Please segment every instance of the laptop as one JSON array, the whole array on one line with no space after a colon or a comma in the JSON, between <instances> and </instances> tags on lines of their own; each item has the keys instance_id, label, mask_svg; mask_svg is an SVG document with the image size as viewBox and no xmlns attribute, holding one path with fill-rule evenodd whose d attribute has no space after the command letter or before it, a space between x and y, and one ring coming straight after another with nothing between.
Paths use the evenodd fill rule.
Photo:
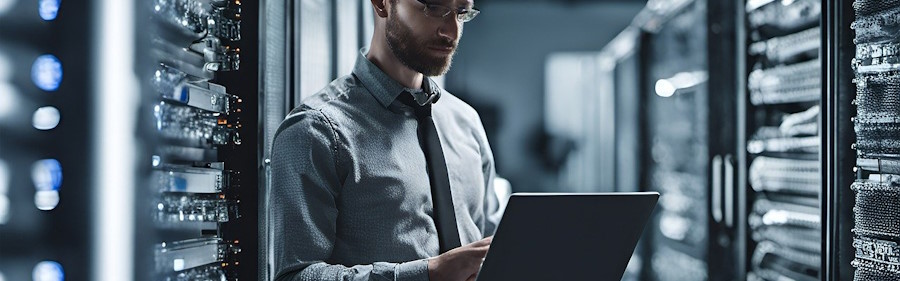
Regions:
<instances>
[{"instance_id":1,"label":"laptop","mask_svg":"<svg viewBox=\"0 0 900 281\"><path fill-rule=\"evenodd\" d=\"M621 280L630 258L659 197L658 192L636 192L632 193L586 193L563 194L555 193L516 193L511 196L488 252L476 279L482 281L513 280L517 281L540 280Z\"/></svg>"}]
</instances>

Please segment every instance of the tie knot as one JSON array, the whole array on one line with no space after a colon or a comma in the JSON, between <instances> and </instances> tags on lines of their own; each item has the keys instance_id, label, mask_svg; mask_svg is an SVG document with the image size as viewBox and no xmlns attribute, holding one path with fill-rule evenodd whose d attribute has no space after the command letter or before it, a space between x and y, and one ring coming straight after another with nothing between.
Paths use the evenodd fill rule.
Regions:
<instances>
[{"instance_id":1,"label":"tie knot","mask_svg":"<svg viewBox=\"0 0 900 281\"><path fill-rule=\"evenodd\" d=\"M431 105L430 98L424 105L420 105L416 100L413 94L407 91L403 91L398 98L401 102L410 107L414 109L416 115L418 118L431 116Z\"/></svg>"}]
</instances>

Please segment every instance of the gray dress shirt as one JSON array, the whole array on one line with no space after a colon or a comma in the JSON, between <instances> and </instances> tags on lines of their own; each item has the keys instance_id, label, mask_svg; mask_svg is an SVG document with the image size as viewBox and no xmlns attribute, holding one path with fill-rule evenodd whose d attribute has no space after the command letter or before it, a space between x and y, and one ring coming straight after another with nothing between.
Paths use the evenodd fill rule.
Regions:
<instances>
[{"instance_id":1,"label":"gray dress shirt","mask_svg":"<svg viewBox=\"0 0 900 281\"><path fill-rule=\"evenodd\" d=\"M433 116L447 164L460 239L464 245L494 234L501 212L492 184L495 174L494 161L480 118L473 108L427 79L423 83L424 90L407 89L384 73L364 56L367 50L362 49L352 74L337 79L317 94L304 100L304 104L291 112L279 127L274 140L271 158L272 176L271 197L275 276L277 280L428 280L427 258L439 255L439 244L432 209L431 193L425 158L417 136L417 120L412 109L396 99L404 91L413 92L418 101L424 102L429 95L439 95L433 106Z\"/></svg>"}]
</instances>

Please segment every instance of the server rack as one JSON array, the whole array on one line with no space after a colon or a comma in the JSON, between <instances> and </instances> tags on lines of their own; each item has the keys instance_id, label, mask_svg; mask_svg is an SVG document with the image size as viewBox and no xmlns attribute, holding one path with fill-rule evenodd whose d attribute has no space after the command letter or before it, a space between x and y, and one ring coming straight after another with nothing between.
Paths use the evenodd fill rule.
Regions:
<instances>
[{"instance_id":1,"label":"server rack","mask_svg":"<svg viewBox=\"0 0 900 281\"><path fill-rule=\"evenodd\" d=\"M745 271L747 280L771 280L781 278L791 278L795 280L816 280L820 279L822 230L820 217L821 169L820 159L821 65L819 58L821 5L820 1L747 1L743 9L744 23L741 31L746 58L743 71L746 76L739 112L743 119L739 146L740 150L741 177L739 190L742 194L741 222L746 231Z\"/></svg>"},{"instance_id":2,"label":"server rack","mask_svg":"<svg viewBox=\"0 0 900 281\"><path fill-rule=\"evenodd\" d=\"M824 235L830 239L823 245L829 247L824 265L828 267L826 278L830 280L894 280L899 278L897 243L900 239L896 205L898 185L896 179L898 158L896 129L897 123L897 46L899 3L895 1L843 1L826 5L825 38L823 42L829 59L824 63L827 87L823 94L831 109L827 120L826 137L822 139L831 153L823 162L828 171L826 193L822 204L828 208L822 212L827 219Z\"/></svg>"},{"instance_id":3,"label":"server rack","mask_svg":"<svg viewBox=\"0 0 900 281\"><path fill-rule=\"evenodd\" d=\"M651 223L656 230L645 233L636 250L625 276L626 280L732 280L737 263L735 252L740 251L740 241L735 206L738 201L734 192L736 117L733 110L736 105L735 81L738 76L734 59L738 51L734 42L736 19L728 14L734 13L736 4L725 1L650 1L645 9L638 14L631 26L604 48L602 55L615 62L613 69L616 112L616 185L621 191L656 190L664 194L657 212Z\"/></svg>"},{"instance_id":4,"label":"server rack","mask_svg":"<svg viewBox=\"0 0 900 281\"><path fill-rule=\"evenodd\" d=\"M99 223L92 214L97 211L95 197L96 181L91 168L95 160L91 144L95 130L94 125L93 80L95 76L91 65L94 31L83 19L95 16L94 1L4 1L0 8L0 55L0 238L0 279L7 280L87 280L97 275L91 261L95 258L93 234Z\"/></svg>"},{"instance_id":5,"label":"server rack","mask_svg":"<svg viewBox=\"0 0 900 281\"><path fill-rule=\"evenodd\" d=\"M733 80L707 87L727 91L729 85L736 93L736 139L723 141L721 152L736 152L736 172L726 172L724 157L712 152L711 173L722 178L710 177L709 196L730 202L723 194L732 188L716 189L721 184L728 185L727 177L736 176L733 225L711 223L730 208L723 208L718 215L711 207L710 231L733 239L731 245L718 249L731 259L723 264L733 264L733 275L722 278L744 280L774 279L783 276L804 280L896 280L897 239L887 231L873 231L857 224L861 220L871 223L877 215L882 230L891 230L894 211L882 209L892 206L874 202L895 198L894 178L896 158L890 149L895 138L890 132L894 121L890 107L893 103L889 79L896 71L893 45L896 29L897 5L891 2L865 1L745 1L732 8L710 4L707 9L735 15L736 46L716 46L715 40L709 39L709 60L720 62L709 66L710 74L722 72L711 70L723 61L734 61ZM641 112L643 147L651 147L654 131L653 107ZM652 47L654 34L650 31L639 44L642 54L639 58L658 61L648 49ZM636 22L646 30L666 26L667 20L640 21L640 15ZM708 36L713 39L716 30L728 26L726 21L715 21L711 15ZM638 252L644 255L658 254L658 239L654 239ZM641 92L652 92L656 77L642 77ZM710 103L709 112L732 110L734 103ZM652 75L653 62L643 61L638 67L644 76ZM737 48L736 60L721 51ZM774 168L790 171L786 174L773 173ZM778 125L778 131L760 128ZM857 95L858 88L867 92L861 97ZM729 142L736 146L733 151L726 148ZM727 138L727 129L718 136ZM727 121L716 125L729 126ZM645 163L645 169L654 165Z\"/></svg>"},{"instance_id":6,"label":"server rack","mask_svg":"<svg viewBox=\"0 0 900 281\"><path fill-rule=\"evenodd\" d=\"M156 0L136 2L137 27L146 32L137 32L136 71L143 92L140 96L138 134L143 141L138 151L137 197L135 201L137 235L135 255L135 280L249 280L257 279L257 183L259 162L256 136L258 81L258 7L256 3L242 4L240 0Z\"/></svg>"},{"instance_id":7,"label":"server rack","mask_svg":"<svg viewBox=\"0 0 900 281\"><path fill-rule=\"evenodd\" d=\"M797 280L819 280L821 272L822 233L819 198L821 191L820 133L821 65L819 58L821 6L820 1L795 1L787 3L776 1L747 1L742 9L743 25L740 29L744 56L744 80L739 115L743 118L740 141L741 177L739 191L743 194L741 211L746 238L745 268L748 280L770 280L780 278L791 278Z\"/></svg>"},{"instance_id":8,"label":"server rack","mask_svg":"<svg viewBox=\"0 0 900 281\"><path fill-rule=\"evenodd\" d=\"M735 75L733 60L725 58L734 55L733 32L726 27L735 26L733 17L723 16L724 12L733 10L733 4L719 1L651 1L647 7L652 12L653 7L670 6L667 12L648 15L643 11L634 22L645 31L640 43L642 103L640 127L642 139L642 186L663 193L656 216L651 222L657 230L645 237L641 253L645 256L645 280L731 280L734 264L734 252L738 244L734 210L735 194L731 192L735 172L734 145L735 119L732 110L735 104L733 83Z\"/></svg>"}]
</instances>

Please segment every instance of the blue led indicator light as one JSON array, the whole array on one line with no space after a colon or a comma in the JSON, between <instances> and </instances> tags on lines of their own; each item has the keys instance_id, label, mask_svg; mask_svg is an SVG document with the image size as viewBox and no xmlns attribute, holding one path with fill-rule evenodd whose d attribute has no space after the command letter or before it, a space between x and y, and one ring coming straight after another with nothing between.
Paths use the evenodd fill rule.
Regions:
<instances>
[{"instance_id":1,"label":"blue led indicator light","mask_svg":"<svg viewBox=\"0 0 900 281\"><path fill-rule=\"evenodd\" d=\"M36 190L41 191L54 191L59 189L61 185L63 175L61 165L59 161L55 159L44 159L36 162L32 167L32 179L35 185Z\"/></svg>"},{"instance_id":2,"label":"blue led indicator light","mask_svg":"<svg viewBox=\"0 0 900 281\"><path fill-rule=\"evenodd\" d=\"M39 88L46 91L54 91L58 89L61 83L63 76L63 69L60 60L56 57L50 54L46 54L38 57L33 64L31 72L32 82Z\"/></svg>"},{"instance_id":3,"label":"blue led indicator light","mask_svg":"<svg viewBox=\"0 0 900 281\"><path fill-rule=\"evenodd\" d=\"M34 281L64 281L64 272L62 266L58 262L52 261L43 261L38 263L33 270L32 275Z\"/></svg>"},{"instance_id":4,"label":"blue led indicator light","mask_svg":"<svg viewBox=\"0 0 900 281\"><path fill-rule=\"evenodd\" d=\"M39 14L42 19L46 21L51 21L56 19L60 8L61 0L39 0Z\"/></svg>"}]
</instances>

